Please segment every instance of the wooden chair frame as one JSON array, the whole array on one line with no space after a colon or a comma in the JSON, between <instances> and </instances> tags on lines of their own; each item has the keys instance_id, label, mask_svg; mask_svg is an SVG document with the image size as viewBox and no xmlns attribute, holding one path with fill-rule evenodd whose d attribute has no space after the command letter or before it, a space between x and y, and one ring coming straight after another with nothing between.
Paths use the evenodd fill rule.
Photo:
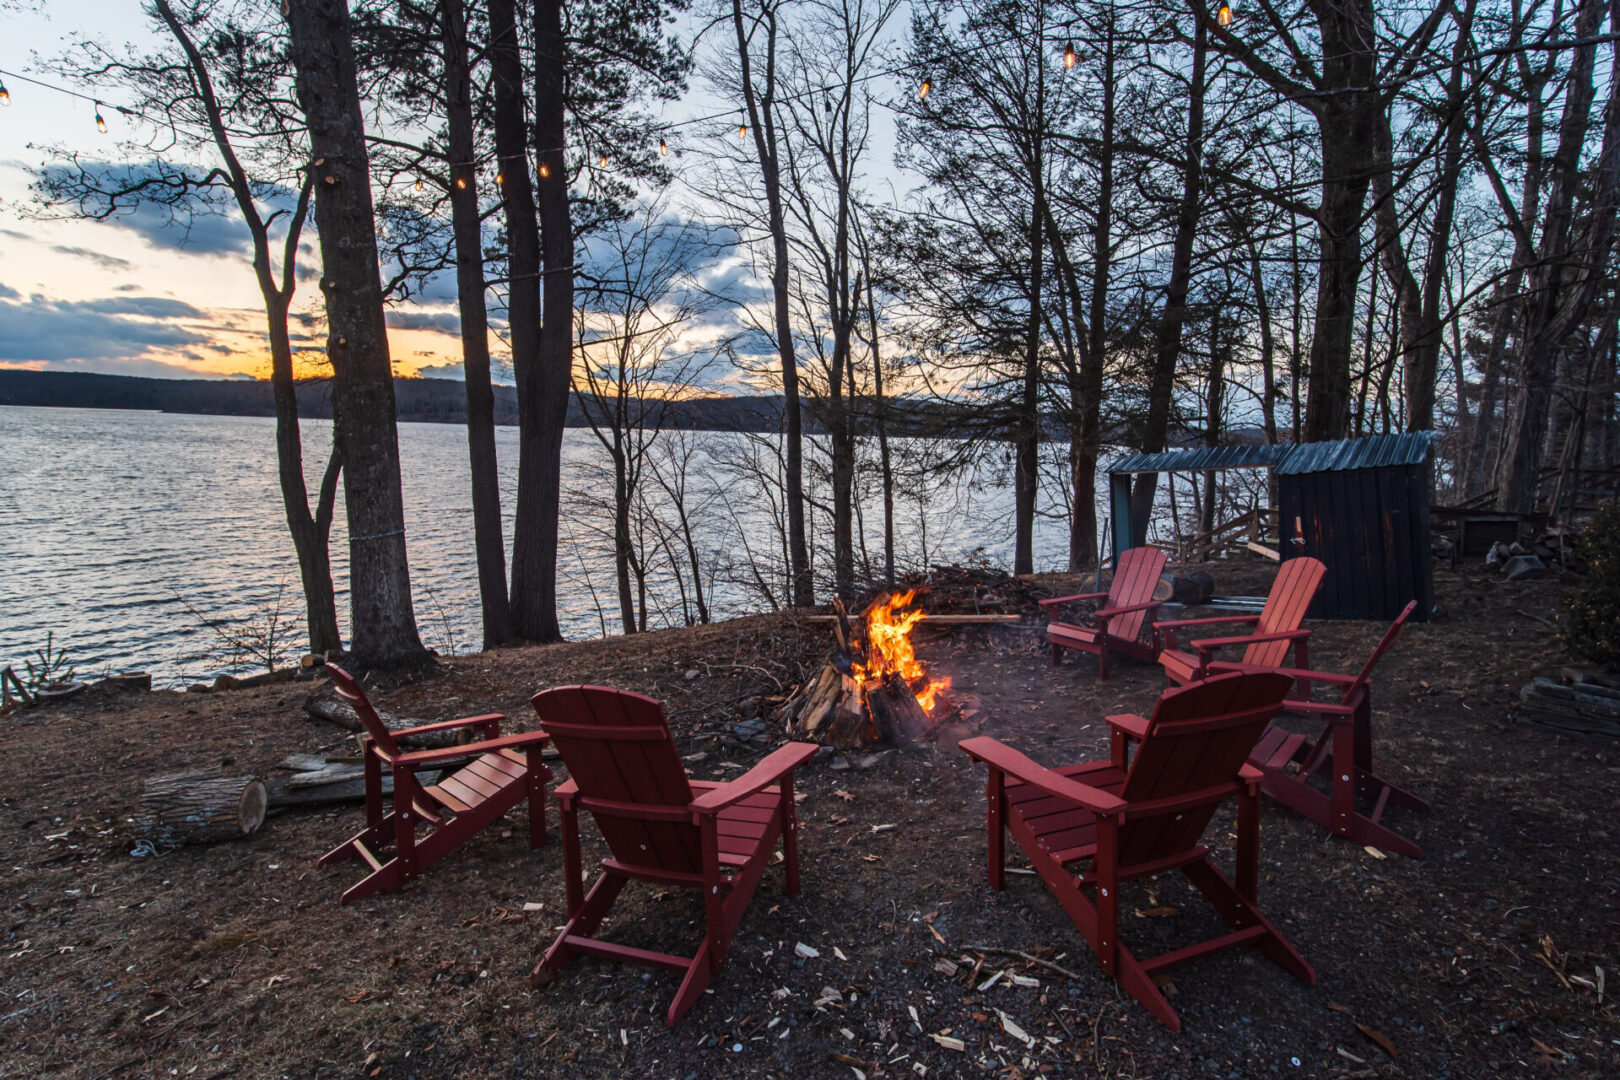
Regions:
<instances>
[{"instance_id":1,"label":"wooden chair frame","mask_svg":"<svg viewBox=\"0 0 1620 1080\"><path fill-rule=\"evenodd\" d=\"M529 847L536 850L546 843L545 791L552 774L541 761L541 749L547 738L543 731L501 736L499 730L504 714L485 714L391 732L371 706L358 682L342 668L328 664L337 692L354 708L365 729L362 739L365 780L366 827L318 859L321 865L359 858L371 868L367 876L340 896L344 905L374 894L400 888L525 799L529 802ZM477 729L483 736L482 740L452 747L406 752L396 741L406 736L464 728ZM418 770L440 770L462 762L462 767L430 784L420 783ZM383 769L387 767L393 780L392 809L384 813ZM432 832L419 839L416 832L423 822L434 827ZM394 855L384 861L383 848L392 840Z\"/></svg>"},{"instance_id":2,"label":"wooden chair frame","mask_svg":"<svg viewBox=\"0 0 1620 1080\"><path fill-rule=\"evenodd\" d=\"M1156 547L1130 548L1121 557L1108 591L1079 594L1040 600L1050 617L1046 632L1053 666L1059 664L1065 649L1087 652L1097 657L1099 681L1109 677L1109 657L1113 653L1150 663L1157 657L1156 635L1149 643L1140 640L1142 625L1151 622L1163 602L1151 598L1160 580L1167 557L1165 552ZM1098 624L1095 629L1063 621L1058 617L1061 605L1083 602L1104 603L1092 613Z\"/></svg>"},{"instance_id":3,"label":"wooden chair frame","mask_svg":"<svg viewBox=\"0 0 1620 1080\"><path fill-rule=\"evenodd\" d=\"M1356 842L1416 858L1421 856L1420 846L1381 823L1388 806L1426 813L1431 809L1425 800L1377 775L1373 769L1371 721L1371 675L1378 662L1394 644L1418 603L1412 600L1392 623L1359 673L1355 676L1296 669L1268 669L1217 660L1210 665L1212 672L1276 670L1304 684L1319 682L1344 689L1340 701L1332 703L1290 698L1284 711L1328 720L1315 739L1272 723L1261 737L1249 761L1263 772L1263 789L1270 796L1321 825ZM1314 779L1326 780L1326 793L1311 784Z\"/></svg>"},{"instance_id":4,"label":"wooden chair frame","mask_svg":"<svg viewBox=\"0 0 1620 1080\"><path fill-rule=\"evenodd\" d=\"M1206 784L1184 768L1177 769L1185 783L1179 792L1145 799L1129 798L1133 763L1129 761L1129 742L1139 739L1144 747L1171 727L1161 717L1175 696L1198 692L1206 699L1228 696L1236 711L1179 718L1173 721L1177 735L1251 741L1279 708L1288 683L1280 677L1238 675L1234 678L1267 679L1266 683L1230 684L1231 675L1165 694L1152 720L1131 715L1108 717L1113 733L1110 760L1051 770L987 736L962 741L961 749L988 766L989 883L997 891L1005 889L1005 834L1011 835L1094 951L1104 971L1173 1031L1180 1031L1180 1019L1154 980L1155 974L1237 946L1251 946L1308 984L1316 982L1313 969L1257 908L1260 773L1229 751L1225 756L1238 762L1233 778ZM1118 938L1120 883L1169 871L1181 870L1231 928L1226 934L1150 958L1137 958ZM1200 837L1217 805L1234 796L1239 800L1235 884L1215 867ZM1246 755L1248 744L1234 749Z\"/></svg>"},{"instance_id":5,"label":"wooden chair frame","mask_svg":"<svg viewBox=\"0 0 1620 1080\"><path fill-rule=\"evenodd\" d=\"M1308 643L1311 632L1300 626L1325 574L1325 565L1311 557L1299 557L1283 562L1260 614L1219 616L1156 622L1153 627L1160 647L1158 659L1171 681L1181 686L1206 678L1217 648L1244 646L1243 663L1268 668L1281 668L1292 647L1296 669L1308 668ZM1178 635L1183 630L1220 625L1242 624L1254 627L1253 633L1191 641L1196 657L1178 648ZM1308 695L1308 686L1297 691Z\"/></svg>"},{"instance_id":6,"label":"wooden chair frame","mask_svg":"<svg viewBox=\"0 0 1620 1080\"><path fill-rule=\"evenodd\" d=\"M773 752L740 777L724 783L685 780L693 797L679 805L656 800L657 791L632 782L646 792L646 801L603 798L584 792L573 777L553 791L560 808L568 922L531 976L536 987L548 984L577 955L588 955L682 973L682 981L665 1019L671 1028L696 1003L722 965L729 946L779 839L782 843L786 894L793 897L799 891L798 828L791 773L817 752L815 744L789 743ZM545 731L554 738L571 773L588 776L597 763L570 759L594 752L585 745L599 739L604 747L622 749L638 744L665 744L672 756L675 749L660 705L650 698L602 687L577 686L545 691L531 699ZM594 936L625 885L632 879L702 891L705 902L705 935L695 954L684 956L599 940ZM689 828L697 833L698 866L682 869L652 863L661 853L618 849L604 827L613 855L601 862L597 880L585 890L579 827L579 811L591 812L601 826L644 826L649 842ZM558 718L569 714L575 695L609 695L639 708L643 717L657 716L659 722L610 725L578 723Z\"/></svg>"}]
</instances>

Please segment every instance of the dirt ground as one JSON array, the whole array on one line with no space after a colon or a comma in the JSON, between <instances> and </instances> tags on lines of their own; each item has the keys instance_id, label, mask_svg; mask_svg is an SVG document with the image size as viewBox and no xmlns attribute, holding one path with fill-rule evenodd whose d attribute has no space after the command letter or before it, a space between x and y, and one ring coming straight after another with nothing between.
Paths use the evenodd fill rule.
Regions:
<instances>
[{"instance_id":1,"label":"dirt ground","mask_svg":"<svg viewBox=\"0 0 1620 1080\"><path fill-rule=\"evenodd\" d=\"M565 917L558 842L531 853L516 816L494 826L401 891L342 908L335 898L359 876L353 864L318 868L316 858L359 826L357 805L281 813L250 840L132 858L127 823L142 777L196 767L262 773L290 752L332 750L343 733L301 714L307 684L217 693L85 697L0 718L8 747L0 791L5 927L0 954L0 1077L647 1077L768 1076L1449 1077L1620 1076L1619 745L1567 739L1513 722L1508 710L1524 680L1567 662L1546 623L1559 609L1557 581L1505 584L1476 567L1438 573L1439 619L1412 627L1377 674L1375 750L1384 773L1432 800L1433 814L1391 816L1425 848L1422 860L1372 854L1267 801L1263 812L1261 907L1314 965L1320 982L1308 987L1247 950L1177 969L1171 997L1185 1028L1173 1035L1115 988L1036 877L1015 873L1000 895L986 886L983 772L957 750L929 744L883 756L865 768L823 759L801 773L803 891L785 898L779 867L766 876L712 990L673 1031L662 1022L676 977L583 958L542 991L527 976ZM504 709L516 730L534 726L525 698L545 686L595 681L664 699L694 776L733 778L783 737L738 738L826 656L827 629L785 617L755 617L697 629L456 658L436 677L377 693L389 711L433 719ZM1067 582L1044 577L1001 596L1029 618L1021 627L920 632L918 655L983 702L982 729L1053 765L1106 754L1106 713L1149 710L1165 683L1157 668L1124 662L1100 685L1089 657L1048 666L1030 591L1057 593ZM1122 933L1139 954L1194 939L1209 924L1205 908L1167 876L1126 893ZM616 939L668 948L698 941L701 909L689 895L645 887L625 893L608 928ZM1354 671L1383 630L1370 622L1310 623L1317 666ZM1263 593L1271 566L1215 564L1218 593ZM1074 976L992 950L1023 950ZM1220 817L1210 831L1218 849L1231 819ZM601 849L587 823L587 854Z\"/></svg>"}]
</instances>

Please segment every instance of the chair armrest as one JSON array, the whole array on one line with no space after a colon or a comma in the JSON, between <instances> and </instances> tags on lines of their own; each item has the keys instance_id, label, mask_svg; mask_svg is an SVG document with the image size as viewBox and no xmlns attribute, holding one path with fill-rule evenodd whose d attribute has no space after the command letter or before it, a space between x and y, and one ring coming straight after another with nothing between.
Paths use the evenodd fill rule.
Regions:
<instances>
[{"instance_id":1,"label":"chair armrest","mask_svg":"<svg viewBox=\"0 0 1620 1080\"><path fill-rule=\"evenodd\" d=\"M793 742L779 748L741 776L701 795L689 805L693 815L712 815L776 782L784 775L803 764L818 751L819 747L813 743Z\"/></svg>"},{"instance_id":2,"label":"chair armrest","mask_svg":"<svg viewBox=\"0 0 1620 1080\"><path fill-rule=\"evenodd\" d=\"M1306 629L1202 640L1190 643L1199 653L1201 665L1209 663L1208 654L1220 647L1279 641L1297 641L1307 639L1312 631Z\"/></svg>"},{"instance_id":3,"label":"chair armrest","mask_svg":"<svg viewBox=\"0 0 1620 1080\"><path fill-rule=\"evenodd\" d=\"M1347 686L1355 682L1358 677L1344 674L1303 669L1273 667L1262 665L1250 665L1235 661L1211 661L1207 666L1209 671L1234 672L1269 672L1282 674L1304 682L1320 682L1338 686ZM1257 640L1253 638L1240 639L1248 641Z\"/></svg>"},{"instance_id":4,"label":"chair armrest","mask_svg":"<svg viewBox=\"0 0 1620 1080\"><path fill-rule=\"evenodd\" d=\"M393 762L396 767L415 767L510 748L514 749L529 746L539 746L548 740L550 736L541 730L504 736L499 738L450 747L412 752L396 756Z\"/></svg>"},{"instance_id":5,"label":"chair armrest","mask_svg":"<svg viewBox=\"0 0 1620 1080\"><path fill-rule=\"evenodd\" d=\"M1087 809L1101 816L1115 817L1127 808L1126 802L1099 789L1074 781L1040 765L1021 753L990 737L979 736L961 742L959 747L972 757L987 764L991 768L1010 775L1048 794Z\"/></svg>"},{"instance_id":6,"label":"chair armrest","mask_svg":"<svg viewBox=\"0 0 1620 1080\"><path fill-rule=\"evenodd\" d=\"M1094 614L1099 621L1116 616L1141 611L1147 611L1156 609L1162 606L1163 601L1150 601L1141 603L1116 607L1107 607L1097 610Z\"/></svg>"},{"instance_id":7,"label":"chair armrest","mask_svg":"<svg viewBox=\"0 0 1620 1080\"><path fill-rule=\"evenodd\" d=\"M1264 782L1264 773L1260 769L1245 762L1239 769L1239 777L1242 782L1252 785Z\"/></svg>"},{"instance_id":8,"label":"chair armrest","mask_svg":"<svg viewBox=\"0 0 1620 1080\"><path fill-rule=\"evenodd\" d=\"M499 737L499 724L506 719L505 714L486 714L478 716L462 718L392 731L392 735L396 740L403 737L464 727L478 726L485 729L485 738L493 739Z\"/></svg>"},{"instance_id":9,"label":"chair armrest","mask_svg":"<svg viewBox=\"0 0 1620 1080\"><path fill-rule=\"evenodd\" d=\"M1327 702L1318 702L1300 699L1285 699L1283 703L1283 711L1297 713L1320 714L1328 716L1334 723L1347 722L1352 720L1356 711L1354 706Z\"/></svg>"},{"instance_id":10,"label":"chair armrest","mask_svg":"<svg viewBox=\"0 0 1620 1080\"><path fill-rule=\"evenodd\" d=\"M1187 627L1213 625L1229 623L1244 623L1250 625L1258 624L1260 615L1234 615L1232 616L1206 617L1189 619L1159 621L1154 623L1154 629L1178 629Z\"/></svg>"},{"instance_id":11,"label":"chair armrest","mask_svg":"<svg viewBox=\"0 0 1620 1080\"><path fill-rule=\"evenodd\" d=\"M1039 605L1047 606L1080 601L1104 599L1110 594L1106 592L1097 592L1058 597L1038 600Z\"/></svg>"},{"instance_id":12,"label":"chair armrest","mask_svg":"<svg viewBox=\"0 0 1620 1080\"><path fill-rule=\"evenodd\" d=\"M1144 739L1149 727L1149 720L1135 714L1117 714L1105 718L1107 723L1118 732L1130 738L1139 740Z\"/></svg>"}]
</instances>

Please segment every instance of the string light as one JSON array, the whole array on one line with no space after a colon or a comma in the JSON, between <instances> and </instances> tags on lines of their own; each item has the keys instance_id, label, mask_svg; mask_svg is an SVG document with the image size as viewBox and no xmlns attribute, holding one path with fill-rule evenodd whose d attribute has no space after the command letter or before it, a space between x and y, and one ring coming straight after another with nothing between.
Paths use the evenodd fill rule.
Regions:
<instances>
[{"instance_id":1,"label":"string light","mask_svg":"<svg viewBox=\"0 0 1620 1080\"><path fill-rule=\"evenodd\" d=\"M739 140L746 139L748 132L748 128L745 124L739 126Z\"/></svg>"},{"instance_id":2,"label":"string light","mask_svg":"<svg viewBox=\"0 0 1620 1080\"><path fill-rule=\"evenodd\" d=\"M549 164L541 162L538 168L539 176L542 178L549 178L550 174Z\"/></svg>"},{"instance_id":3,"label":"string light","mask_svg":"<svg viewBox=\"0 0 1620 1080\"><path fill-rule=\"evenodd\" d=\"M498 186L504 185L504 172L498 172L495 178L495 181Z\"/></svg>"},{"instance_id":4,"label":"string light","mask_svg":"<svg viewBox=\"0 0 1620 1080\"><path fill-rule=\"evenodd\" d=\"M660 138L659 150L660 156L668 156L668 147L666 138Z\"/></svg>"},{"instance_id":5,"label":"string light","mask_svg":"<svg viewBox=\"0 0 1620 1080\"><path fill-rule=\"evenodd\" d=\"M100 111L100 103L96 101L95 108L95 115L94 117L96 126L99 132L104 134L108 132L108 126Z\"/></svg>"},{"instance_id":6,"label":"string light","mask_svg":"<svg viewBox=\"0 0 1620 1080\"><path fill-rule=\"evenodd\" d=\"M455 183L457 188L463 190L467 189L467 183L466 179L462 177L457 177Z\"/></svg>"},{"instance_id":7,"label":"string light","mask_svg":"<svg viewBox=\"0 0 1620 1080\"><path fill-rule=\"evenodd\" d=\"M1229 3L1224 0L1219 7L1217 16L1220 26L1224 28L1231 25L1233 18L1233 12Z\"/></svg>"},{"instance_id":8,"label":"string light","mask_svg":"<svg viewBox=\"0 0 1620 1080\"><path fill-rule=\"evenodd\" d=\"M918 89L917 94L919 100L925 99L931 89L932 84L930 80L924 79L921 83Z\"/></svg>"},{"instance_id":9,"label":"string light","mask_svg":"<svg viewBox=\"0 0 1620 1080\"><path fill-rule=\"evenodd\" d=\"M1078 61L1078 57L1072 42L1067 43L1063 57L1063 65L1065 69L1071 69L1075 67Z\"/></svg>"},{"instance_id":10,"label":"string light","mask_svg":"<svg viewBox=\"0 0 1620 1080\"><path fill-rule=\"evenodd\" d=\"M422 192L424 185L424 181L419 177L415 182L414 187L417 192Z\"/></svg>"},{"instance_id":11,"label":"string light","mask_svg":"<svg viewBox=\"0 0 1620 1080\"><path fill-rule=\"evenodd\" d=\"M0 106L10 107L11 103L11 97L9 91L5 86L3 80L0 80Z\"/></svg>"},{"instance_id":12,"label":"string light","mask_svg":"<svg viewBox=\"0 0 1620 1080\"><path fill-rule=\"evenodd\" d=\"M605 168L608 163L608 156L604 153L599 154L599 166Z\"/></svg>"}]
</instances>

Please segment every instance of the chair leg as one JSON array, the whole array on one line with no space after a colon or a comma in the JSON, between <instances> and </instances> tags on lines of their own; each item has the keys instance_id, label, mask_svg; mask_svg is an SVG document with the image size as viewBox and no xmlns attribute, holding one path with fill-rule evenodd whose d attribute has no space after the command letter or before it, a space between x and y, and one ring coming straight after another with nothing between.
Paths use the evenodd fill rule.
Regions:
<instances>
[{"instance_id":1,"label":"chair leg","mask_svg":"<svg viewBox=\"0 0 1620 1080\"><path fill-rule=\"evenodd\" d=\"M1055 643L1051 643L1049 647L1050 649L1050 658L1052 666L1059 666L1062 659L1063 647Z\"/></svg>"},{"instance_id":2,"label":"chair leg","mask_svg":"<svg viewBox=\"0 0 1620 1080\"><path fill-rule=\"evenodd\" d=\"M569 942L574 937L592 937L624 886L626 879L623 875L605 871L593 885L577 910L531 974L531 986L538 988L550 983L559 971L569 963L575 953Z\"/></svg>"},{"instance_id":3,"label":"chair leg","mask_svg":"<svg viewBox=\"0 0 1620 1080\"><path fill-rule=\"evenodd\" d=\"M696 1003L712 981L715 971L710 962L710 940L706 937L703 945L692 959L675 998L669 1008L666 1018L667 1026L674 1028L678 1022Z\"/></svg>"},{"instance_id":4,"label":"chair leg","mask_svg":"<svg viewBox=\"0 0 1620 1080\"><path fill-rule=\"evenodd\" d=\"M1265 928L1266 933L1252 942L1266 957L1308 984L1317 982L1314 971L1301 955L1239 890L1216 869L1211 861L1206 857L1184 867L1183 872L1232 928L1241 929L1258 925Z\"/></svg>"},{"instance_id":5,"label":"chair leg","mask_svg":"<svg viewBox=\"0 0 1620 1080\"><path fill-rule=\"evenodd\" d=\"M532 758L527 765L525 780L530 829L530 849L538 849L544 846L547 840L546 825L546 786L551 777L550 770L540 763L540 749L536 747L528 751Z\"/></svg>"},{"instance_id":6,"label":"chair leg","mask_svg":"<svg viewBox=\"0 0 1620 1080\"><path fill-rule=\"evenodd\" d=\"M1098 653L1098 681L1107 681L1109 676L1109 652L1105 637L1100 641Z\"/></svg>"},{"instance_id":7,"label":"chair leg","mask_svg":"<svg viewBox=\"0 0 1620 1080\"><path fill-rule=\"evenodd\" d=\"M987 792L988 875L991 888L997 891L1005 890L1005 836L1004 832L1005 792L1004 774L992 766L988 769Z\"/></svg>"},{"instance_id":8,"label":"chair leg","mask_svg":"<svg viewBox=\"0 0 1620 1080\"><path fill-rule=\"evenodd\" d=\"M784 857L785 893L790 897L798 895L800 885L798 859L798 825L791 773L787 773L780 782L781 796L780 809L783 825L782 841Z\"/></svg>"}]
</instances>

